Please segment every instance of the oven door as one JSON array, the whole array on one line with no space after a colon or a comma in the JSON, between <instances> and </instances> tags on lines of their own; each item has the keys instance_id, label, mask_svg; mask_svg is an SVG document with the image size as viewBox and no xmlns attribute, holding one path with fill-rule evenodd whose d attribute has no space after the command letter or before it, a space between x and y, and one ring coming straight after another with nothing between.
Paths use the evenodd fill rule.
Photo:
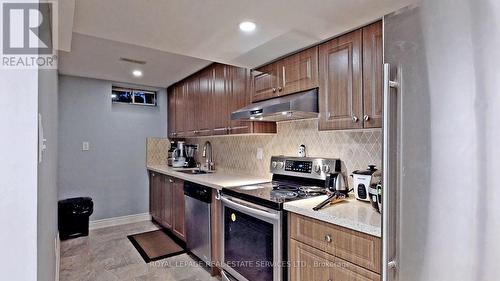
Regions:
<instances>
[{"instance_id":1,"label":"oven door","mask_svg":"<svg viewBox=\"0 0 500 281\"><path fill-rule=\"evenodd\" d=\"M283 276L282 272L282 212L264 207L229 196L225 195L221 195L222 207L222 249L221 253L222 269L239 281L282 281Z\"/></svg>"}]
</instances>

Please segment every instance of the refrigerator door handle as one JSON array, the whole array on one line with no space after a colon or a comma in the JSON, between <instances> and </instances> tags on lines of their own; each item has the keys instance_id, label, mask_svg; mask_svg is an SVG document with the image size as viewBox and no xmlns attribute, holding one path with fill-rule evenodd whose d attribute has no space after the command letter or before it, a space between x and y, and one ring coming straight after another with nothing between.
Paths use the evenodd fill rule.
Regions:
<instances>
[{"instance_id":1,"label":"refrigerator door handle","mask_svg":"<svg viewBox=\"0 0 500 281\"><path fill-rule=\"evenodd\" d=\"M384 73L383 106L384 110L383 115L383 137L384 141L383 146L383 198L383 206L382 217L383 221L382 230L382 281L389 281L389 271L396 270L397 266L396 257L391 255L389 247L395 247L397 244L389 245L389 243L397 243L394 239L390 239L390 232L389 223L395 214L390 214L393 209L392 203L390 195L394 193L394 189L395 187L391 181L390 175L391 165L390 148L393 146L390 133L394 129L391 120L391 107L392 103L391 96L391 88L399 88L399 83L390 80L390 64L386 63L384 65Z\"/></svg>"}]
</instances>

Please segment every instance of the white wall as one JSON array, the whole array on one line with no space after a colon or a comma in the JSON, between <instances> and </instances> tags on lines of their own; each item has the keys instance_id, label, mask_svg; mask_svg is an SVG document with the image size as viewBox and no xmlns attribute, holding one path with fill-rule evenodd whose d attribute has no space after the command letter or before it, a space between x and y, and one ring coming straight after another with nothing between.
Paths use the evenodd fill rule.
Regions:
<instances>
[{"instance_id":1,"label":"white wall","mask_svg":"<svg viewBox=\"0 0 500 281\"><path fill-rule=\"evenodd\" d=\"M111 103L111 82L93 79L68 76L59 76L59 166L58 171L59 199L80 196L89 196L93 198L94 204L94 213L90 220L94 220L136 214L149 212L149 198L148 179L145 166L146 156L146 137L166 137L166 112L165 89L158 93L158 107L153 107ZM90 141L90 151L82 152L82 141Z\"/></svg>"},{"instance_id":2,"label":"white wall","mask_svg":"<svg viewBox=\"0 0 500 281\"><path fill-rule=\"evenodd\" d=\"M1 134L0 141L0 243L2 247L0 254L0 275L2 280L32 281L37 279L37 142L38 88L38 70L0 70L0 130Z\"/></svg>"}]
</instances>

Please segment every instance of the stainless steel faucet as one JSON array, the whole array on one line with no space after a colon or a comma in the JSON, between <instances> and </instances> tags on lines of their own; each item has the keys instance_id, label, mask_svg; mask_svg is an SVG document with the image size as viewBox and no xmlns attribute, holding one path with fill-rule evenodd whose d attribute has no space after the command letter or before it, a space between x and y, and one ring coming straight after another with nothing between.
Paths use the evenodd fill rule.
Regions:
<instances>
[{"instance_id":1,"label":"stainless steel faucet","mask_svg":"<svg viewBox=\"0 0 500 281\"><path fill-rule=\"evenodd\" d=\"M212 171L215 170L215 166L213 160L213 155L212 146L210 142L208 141L206 141L203 148L203 157L206 158L206 163L207 169L208 171Z\"/></svg>"}]
</instances>

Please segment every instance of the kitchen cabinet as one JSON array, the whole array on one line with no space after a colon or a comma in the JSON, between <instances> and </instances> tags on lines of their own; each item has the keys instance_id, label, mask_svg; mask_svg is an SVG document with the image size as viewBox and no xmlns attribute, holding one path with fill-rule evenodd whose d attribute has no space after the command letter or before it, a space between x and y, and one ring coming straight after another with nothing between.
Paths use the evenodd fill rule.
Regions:
<instances>
[{"instance_id":1,"label":"kitchen cabinet","mask_svg":"<svg viewBox=\"0 0 500 281\"><path fill-rule=\"evenodd\" d=\"M252 71L253 77L253 87L252 102L255 102L272 98L277 96L278 78L278 67L276 63L271 63L271 64L261 67Z\"/></svg>"},{"instance_id":2,"label":"kitchen cabinet","mask_svg":"<svg viewBox=\"0 0 500 281\"><path fill-rule=\"evenodd\" d=\"M253 73L253 82L252 101L254 102L268 99L280 96L291 94L318 87L318 46L302 51L270 64L254 70Z\"/></svg>"},{"instance_id":3,"label":"kitchen cabinet","mask_svg":"<svg viewBox=\"0 0 500 281\"><path fill-rule=\"evenodd\" d=\"M380 21L367 26L362 29L363 35L363 109L364 113L363 118L364 128L378 128L382 126L383 102L383 47L382 26L382 22Z\"/></svg>"},{"instance_id":4,"label":"kitchen cabinet","mask_svg":"<svg viewBox=\"0 0 500 281\"><path fill-rule=\"evenodd\" d=\"M319 130L375 128L381 127L383 98L382 93L382 63L383 57L382 46L382 22L377 22L368 26L331 40L319 46L319 76L320 86L319 103L320 109Z\"/></svg>"},{"instance_id":5,"label":"kitchen cabinet","mask_svg":"<svg viewBox=\"0 0 500 281\"><path fill-rule=\"evenodd\" d=\"M289 255L291 264L290 271L290 281L334 280L368 281L380 281L380 275L365 269L352 263L336 257L327 253L298 241L292 239L289 246L290 250Z\"/></svg>"},{"instance_id":6,"label":"kitchen cabinet","mask_svg":"<svg viewBox=\"0 0 500 281\"><path fill-rule=\"evenodd\" d=\"M208 67L169 88L168 92L169 110L168 114L169 136L175 138L194 137L216 135L263 133L276 133L276 122L252 122L231 120L230 116L232 112L250 104L251 78L249 69L221 64L213 64Z\"/></svg>"},{"instance_id":7,"label":"kitchen cabinet","mask_svg":"<svg viewBox=\"0 0 500 281\"><path fill-rule=\"evenodd\" d=\"M183 96L184 98L184 102L185 110L184 115L185 137L192 137L197 135L197 125L196 121L197 111L198 110L196 101L198 97L199 81L198 77L195 76L190 78L186 82L185 91Z\"/></svg>"},{"instance_id":8,"label":"kitchen cabinet","mask_svg":"<svg viewBox=\"0 0 500 281\"><path fill-rule=\"evenodd\" d=\"M229 86L230 84L229 67L225 65L221 64L216 64L214 67L214 79L213 102L212 115L213 135L224 135L229 133L228 124L230 117L228 102L231 94Z\"/></svg>"},{"instance_id":9,"label":"kitchen cabinet","mask_svg":"<svg viewBox=\"0 0 500 281\"><path fill-rule=\"evenodd\" d=\"M201 71L198 76L199 84L198 91L194 95L194 102L196 105L196 109L194 113L195 117L195 123L196 127L195 136L208 136L212 134L212 117L214 113L213 108L213 92L214 74L214 70L211 66Z\"/></svg>"},{"instance_id":10,"label":"kitchen cabinet","mask_svg":"<svg viewBox=\"0 0 500 281\"><path fill-rule=\"evenodd\" d=\"M171 94L167 94L167 110L168 111L167 120L168 137L171 138L175 138L176 136L176 116L175 112L176 108L175 109L176 103L176 99L175 93Z\"/></svg>"},{"instance_id":11,"label":"kitchen cabinet","mask_svg":"<svg viewBox=\"0 0 500 281\"><path fill-rule=\"evenodd\" d=\"M171 185L172 193L172 219L173 217L172 231L175 235L185 241L185 212L184 189L184 181L173 177L172 187Z\"/></svg>"},{"instance_id":12,"label":"kitchen cabinet","mask_svg":"<svg viewBox=\"0 0 500 281\"><path fill-rule=\"evenodd\" d=\"M290 238L296 240L353 263L380 274L380 263L381 243L380 238L317 220L303 216L297 215L292 213L289 218L290 228Z\"/></svg>"},{"instance_id":13,"label":"kitchen cabinet","mask_svg":"<svg viewBox=\"0 0 500 281\"><path fill-rule=\"evenodd\" d=\"M278 95L286 95L318 87L318 48L317 46L285 58L277 62L278 66L278 77L279 81L278 90Z\"/></svg>"},{"instance_id":14,"label":"kitchen cabinet","mask_svg":"<svg viewBox=\"0 0 500 281\"><path fill-rule=\"evenodd\" d=\"M185 137L185 117L186 113L185 102L185 94L187 86L185 83L180 83L173 88L173 93L175 101L175 111L170 113L175 115L175 137L180 138ZM171 116L169 113L169 117Z\"/></svg>"},{"instance_id":15,"label":"kitchen cabinet","mask_svg":"<svg viewBox=\"0 0 500 281\"><path fill-rule=\"evenodd\" d=\"M150 171L150 213L153 219L163 227L172 231L172 233L181 239L185 241L184 198L184 194L183 189L184 181L168 176Z\"/></svg>"},{"instance_id":16,"label":"kitchen cabinet","mask_svg":"<svg viewBox=\"0 0 500 281\"><path fill-rule=\"evenodd\" d=\"M319 101L320 110L319 125L319 130L346 129L356 129L363 128L362 115L363 111L362 90L362 30L357 30L340 37L329 41L319 46L319 78L320 82Z\"/></svg>"}]
</instances>

